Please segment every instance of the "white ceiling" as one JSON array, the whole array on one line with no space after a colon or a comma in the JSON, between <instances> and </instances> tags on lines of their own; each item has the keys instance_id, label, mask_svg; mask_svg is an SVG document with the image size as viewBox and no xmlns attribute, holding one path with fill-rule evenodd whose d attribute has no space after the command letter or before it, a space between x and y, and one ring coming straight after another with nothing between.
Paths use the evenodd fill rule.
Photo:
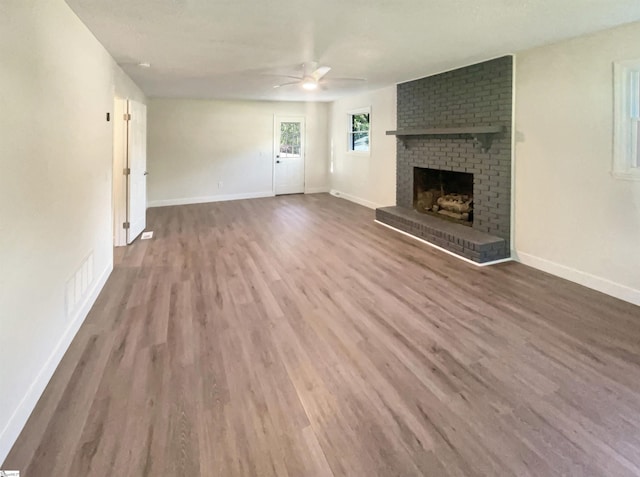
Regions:
<instances>
[{"instance_id":1,"label":"white ceiling","mask_svg":"<svg viewBox=\"0 0 640 477\"><path fill-rule=\"evenodd\" d=\"M161 97L276 100L309 100L330 101L349 94L378 88L540 45L629 22L640 20L640 0L284 0L65 0L149 97ZM307 92L296 86L273 89L274 85L288 81L273 74L297 75L302 63L316 60L333 68L326 77L366 77L367 83L332 83L323 91ZM148 70L136 65L141 62L152 63Z\"/></svg>"}]
</instances>

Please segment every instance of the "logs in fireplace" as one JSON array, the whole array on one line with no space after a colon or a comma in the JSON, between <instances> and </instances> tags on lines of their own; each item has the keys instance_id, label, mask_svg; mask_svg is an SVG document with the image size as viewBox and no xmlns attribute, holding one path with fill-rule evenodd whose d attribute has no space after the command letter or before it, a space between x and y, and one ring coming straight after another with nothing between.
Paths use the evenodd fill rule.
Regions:
<instances>
[{"instance_id":1,"label":"logs in fireplace","mask_svg":"<svg viewBox=\"0 0 640 477\"><path fill-rule=\"evenodd\" d=\"M472 209L473 200L471 196L458 194L448 194L442 195L442 192L434 189L420 192L416 204L416 209L420 212L434 212L453 219L469 222L473 221L472 220L473 207Z\"/></svg>"},{"instance_id":2,"label":"logs in fireplace","mask_svg":"<svg viewBox=\"0 0 640 477\"><path fill-rule=\"evenodd\" d=\"M414 209L422 213L430 214L467 225L471 225L473 221L473 174L425 168L414 167Z\"/></svg>"}]
</instances>

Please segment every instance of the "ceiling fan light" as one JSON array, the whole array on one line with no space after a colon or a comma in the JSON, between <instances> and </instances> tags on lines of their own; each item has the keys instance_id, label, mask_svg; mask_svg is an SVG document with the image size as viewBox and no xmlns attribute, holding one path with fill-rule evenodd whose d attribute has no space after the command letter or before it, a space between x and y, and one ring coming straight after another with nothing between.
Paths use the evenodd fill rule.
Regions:
<instances>
[{"instance_id":1,"label":"ceiling fan light","mask_svg":"<svg viewBox=\"0 0 640 477\"><path fill-rule=\"evenodd\" d=\"M316 82L312 80L306 80L302 83L302 87L306 90L311 91L317 89L318 85L317 82Z\"/></svg>"}]
</instances>

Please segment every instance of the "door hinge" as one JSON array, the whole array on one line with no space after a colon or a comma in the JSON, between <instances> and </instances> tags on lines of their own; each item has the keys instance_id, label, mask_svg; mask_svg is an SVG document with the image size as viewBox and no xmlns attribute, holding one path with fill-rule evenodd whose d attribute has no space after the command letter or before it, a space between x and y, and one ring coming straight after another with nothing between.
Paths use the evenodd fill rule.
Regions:
<instances>
[{"instance_id":1,"label":"door hinge","mask_svg":"<svg viewBox=\"0 0 640 477\"><path fill-rule=\"evenodd\" d=\"M124 168L123 170L123 174L126 175L130 175L131 173L131 169L129 168Z\"/></svg>"},{"instance_id":2,"label":"door hinge","mask_svg":"<svg viewBox=\"0 0 640 477\"><path fill-rule=\"evenodd\" d=\"M125 113L124 116L124 120L126 121L130 121L131 119L131 114Z\"/></svg>"},{"instance_id":3,"label":"door hinge","mask_svg":"<svg viewBox=\"0 0 640 477\"><path fill-rule=\"evenodd\" d=\"M124 222L123 225L123 229L129 229L130 227L130 223L128 222Z\"/></svg>"}]
</instances>

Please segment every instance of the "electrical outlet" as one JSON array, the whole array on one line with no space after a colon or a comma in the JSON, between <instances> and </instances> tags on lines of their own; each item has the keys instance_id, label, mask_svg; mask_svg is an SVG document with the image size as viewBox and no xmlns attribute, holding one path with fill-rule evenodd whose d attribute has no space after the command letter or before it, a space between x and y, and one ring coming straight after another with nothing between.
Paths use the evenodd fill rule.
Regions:
<instances>
[{"instance_id":1,"label":"electrical outlet","mask_svg":"<svg viewBox=\"0 0 640 477\"><path fill-rule=\"evenodd\" d=\"M223 185L223 181L219 181L218 184L218 189L222 189Z\"/></svg>"}]
</instances>

